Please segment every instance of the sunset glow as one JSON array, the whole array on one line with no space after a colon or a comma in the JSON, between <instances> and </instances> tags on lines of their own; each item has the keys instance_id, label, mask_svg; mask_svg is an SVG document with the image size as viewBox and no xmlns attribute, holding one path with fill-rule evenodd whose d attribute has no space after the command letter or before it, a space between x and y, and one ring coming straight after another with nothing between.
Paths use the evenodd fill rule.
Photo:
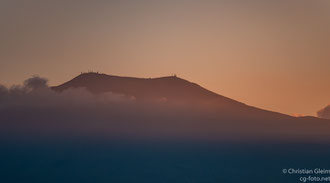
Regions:
<instances>
[{"instance_id":1,"label":"sunset glow","mask_svg":"<svg viewBox=\"0 0 330 183\"><path fill-rule=\"evenodd\" d=\"M264 183L325 182L330 180L330 0L28 0L0 0L0 183L141 183L236 183L245 182Z\"/></svg>"},{"instance_id":2,"label":"sunset glow","mask_svg":"<svg viewBox=\"0 0 330 183\"><path fill-rule=\"evenodd\" d=\"M1 1L0 6L2 28L0 34L1 43L0 56L0 82L7 85L17 84L34 74L49 77L51 85L57 85L84 71L92 70L110 74L141 77L160 77L174 74L200 84L213 91L253 106L289 114L297 113L305 115L316 115L316 111L325 106L330 100L330 85L324 80L330 78L330 20L330 6L328 1L202 1L144 1L82 1L78 3L63 1L43 1L27 2Z\"/></svg>"}]
</instances>

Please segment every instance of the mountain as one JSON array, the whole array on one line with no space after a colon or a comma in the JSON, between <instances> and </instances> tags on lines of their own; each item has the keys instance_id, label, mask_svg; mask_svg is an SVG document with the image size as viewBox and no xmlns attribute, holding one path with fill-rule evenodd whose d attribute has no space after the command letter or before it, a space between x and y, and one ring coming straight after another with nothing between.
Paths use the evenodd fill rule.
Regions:
<instances>
[{"instance_id":1,"label":"mountain","mask_svg":"<svg viewBox=\"0 0 330 183\"><path fill-rule=\"evenodd\" d=\"M82 87L97 95L106 92L111 92L134 98L138 101L158 101L162 98L169 107L169 111L161 114L146 114L140 111L145 115L143 119L138 120L130 119L132 125L139 129L147 129L156 133L160 131L165 132L172 135L176 133L180 135L185 133L195 137L217 139L234 139L244 140L248 139L284 141L328 141L330 138L328 131L330 128L330 120L326 120L313 117L294 117L287 115L250 106L210 91L196 84L175 76L155 78L143 78L123 77L94 73L84 73L65 83L58 86L52 87L54 91L61 92L70 88L78 88ZM155 130L148 129L150 124L162 126ZM131 111L127 111L127 115L131 115ZM139 121L144 121L142 127ZM152 106L148 110L153 111ZM127 123L124 119L121 123Z\"/></svg>"},{"instance_id":2,"label":"mountain","mask_svg":"<svg viewBox=\"0 0 330 183\"><path fill-rule=\"evenodd\" d=\"M51 88L54 92L46 88L37 88L33 90L28 90L17 88L12 90L1 98L0 113L0 137L4 138L33 137L40 139L47 138L77 138L81 137L115 139L134 139L141 138L149 140L154 139L191 140L232 141L249 142L264 141L269 142L273 141L280 142L294 141L303 142L307 141L320 142L330 142L330 120L308 117L294 117L253 107L212 92L196 84L175 76L156 78L141 78L123 77L94 73L84 73L63 84ZM86 88L82 90L73 88Z\"/></svg>"},{"instance_id":3,"label":"mountain","mask_svg":"<svg viewBox=\"0 0 330 183\"><path fill-rule=\"evenodd\" d=\"M200 86L196 84L180 78L175 76L171 76L156 78L145 78L123 77L103 74L93 73L84 73L65 83L52 88L57 91L61 91L65 90L69 88L77 88L81 87L85 88L94 94L98 94L106 92L110 92L119 94L123 94L127 96L132 96L138 99L165 99L171 101L182 101L187 102L200 101L209 101L216 100L223 103L235 105L241 105L243 104L238 102L205 89Z\"/></svg>"},{"instance_id":4,"label":"mountain","mask_svg":"<svg viewBox=\"0 0 330 183\"><path fill-rule=\"evenodd\" d=\"M218 94L208 90L196 84L175 76L171 76L156 78L143 78L125 77L110 75L95 73L83 73L69 81L57 86L52 87L53 90L60 92L72 88L84 88L94 94L99 94L107 92L110 92L123 95L141 100L153 101L154 100L160 100L172 103L191 106L193 105L207 107L208 110L216 108L218 113L220 110L226 113L222 115L227 115L232 113L236 116L239 112L241 115L258 117L283 118L292 118L289 116L274 112L264 110L253 107Z\"/></svg>"}]
</instances>

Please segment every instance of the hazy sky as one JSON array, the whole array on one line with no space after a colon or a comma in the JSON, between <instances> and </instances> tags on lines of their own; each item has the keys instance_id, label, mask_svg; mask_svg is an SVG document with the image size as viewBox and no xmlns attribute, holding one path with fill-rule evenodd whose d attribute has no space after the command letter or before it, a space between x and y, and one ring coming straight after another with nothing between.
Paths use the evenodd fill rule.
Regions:
<instances>
[{"instance_id":1,"label":"hazy sky","mask_svg":"<svg viewBox=\"0 0 330 183\"><path fill-rule=\"evenodd\" d=\"M170 0L166 1L154 0L83 1L53 0L28 1L0 0L0 83L7 85L18 83L35 74L49 78L50 84L56 85L68 80L83 71L92 70L108 74L143 77L156 77L174 74L199 84L206 88L225 96L262 108L290 114L316 115L316 111L330 103L330 1L278 0L271 1L259 0L225 0L221 1L209 0Z\"/></svg>"}]
</instances>

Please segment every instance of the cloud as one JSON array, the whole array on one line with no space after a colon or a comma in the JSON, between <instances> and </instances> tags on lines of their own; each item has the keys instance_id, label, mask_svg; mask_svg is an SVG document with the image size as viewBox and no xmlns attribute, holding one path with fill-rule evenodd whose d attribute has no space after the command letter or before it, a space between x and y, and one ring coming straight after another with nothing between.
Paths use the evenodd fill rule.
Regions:
<instances>
[{"instance_id":1,"label":"cloud","mask_svg":"<svg viewBox=\"0 0 330 183\"><path fill-rule=\"evenodd\" d=\"M48 80L45 78L44 78L37 76L33 76L33 77L28 79L24 81L24 86L28 88L35 89L44 88L48 87Z\"/></svg>"},{"instance_id":2,"label":"cloud","mask_svg":"<svg viewBox=\"0 0 330 183\"><path fill-rule=\"evenodd\" d=\"M330 105L326 106L326 107L322 109L317 112L317 116L320 118L330 119Z\"/></svg>"},{"instance_id":3,"label":"cloud","mask_svg":"<svg viewBox=\"0 0 330 183\"><path fill-rule=\"evenodd\" d=\"M12 107L41 107L45 108L50 107L64 107L62 108L75 107L90 106L103 104L110 103L120 102L124 103L127 102L131 102L132 100L116 94L110 93L106 93L98 95L94 95L87 91L86 89L82 88L69 89L60 93L54 91L47 85L48 79L37 76L32 77L24 81L22 85L15 85L8 88L0 84L0 108L4 109Z\"/></svg>"}]
</instances>

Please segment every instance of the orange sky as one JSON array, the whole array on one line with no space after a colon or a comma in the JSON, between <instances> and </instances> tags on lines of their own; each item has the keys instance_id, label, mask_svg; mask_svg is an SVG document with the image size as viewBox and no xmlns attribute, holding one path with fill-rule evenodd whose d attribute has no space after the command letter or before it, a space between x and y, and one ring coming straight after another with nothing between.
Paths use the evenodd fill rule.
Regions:
<instances>
[{"instance_id":1,"label":"orange sky","mask_svg":"<svg viewBox=\"0 0 330 183\"><path fill-rule=\"evenodd\" d=\"M170 0L165 2L141 0L121 1L34 1L24 2L12 0L0 1L0 83L8 85L21 82L26 78L34 74L49 78L52 85L59 84L70 79L83 71L94 70L109 74L142 77L156 77L174 74L197 83L210 90L253 106L289 114L315 115L316 111L327 105L330 101L330 2L325 0L315 1L294 0L290 1L275 1L241 0L233 1L227 0L219 1L207 0L203 1L193 0Z\"/></svg>"}]
</instances>

